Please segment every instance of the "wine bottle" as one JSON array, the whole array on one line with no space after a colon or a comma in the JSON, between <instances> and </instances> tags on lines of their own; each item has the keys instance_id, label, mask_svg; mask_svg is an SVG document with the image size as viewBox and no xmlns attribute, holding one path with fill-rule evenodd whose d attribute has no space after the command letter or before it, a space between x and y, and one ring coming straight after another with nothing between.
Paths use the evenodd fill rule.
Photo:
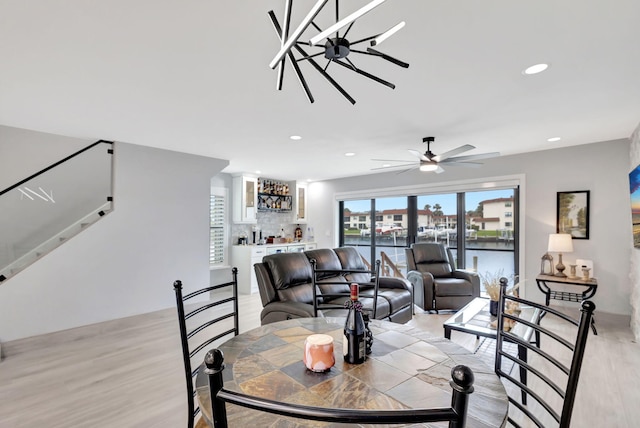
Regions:
<instances>
[{"instance_id":1,"label":"wine bottle","mask_svg":"<svg viewBox=\"0 0 640 428\"><path fill-rule=\"evenodd\" d=\"M345 322L343 344L343 353L345 362L352 364L359 364L364 362L365 358L365 327L362 312L362 306L358 299L358 284L353 282L350 286L350 301L347 302L349 306L349 311Z\"/></svg>"}]
</instances>

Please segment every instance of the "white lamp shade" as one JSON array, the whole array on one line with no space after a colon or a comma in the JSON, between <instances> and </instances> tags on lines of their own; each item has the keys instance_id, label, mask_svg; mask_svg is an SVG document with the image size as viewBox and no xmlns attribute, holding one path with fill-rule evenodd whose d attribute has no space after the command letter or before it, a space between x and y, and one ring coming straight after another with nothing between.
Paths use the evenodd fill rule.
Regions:
<instances>
[{"instance_id":1,"label":"white lamp shade","mask_svg":"<svg viewBox=\"0 0 640 428\"><path fill-rule=\"evenodd\" d=\"M566 253L573 252L572 237L570 234L561 233L563 234L550 234L548 244L548 251L551 252Z\"/></svg>"}]
</instances>

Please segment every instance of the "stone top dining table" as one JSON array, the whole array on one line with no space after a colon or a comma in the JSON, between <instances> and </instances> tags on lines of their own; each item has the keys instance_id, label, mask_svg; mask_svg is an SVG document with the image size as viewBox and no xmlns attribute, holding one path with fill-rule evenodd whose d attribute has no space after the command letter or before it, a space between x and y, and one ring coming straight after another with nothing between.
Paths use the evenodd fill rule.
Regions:
<instances>
[{"instance_id":1,"label":"stone top dining table","mask_svg":"<svg viewBox=\"0 0 640 428\"><path fill-rule=\"evenodd\" d=\"M225 389L288 403L332 408L379 409L400 409L449 407L451 403L451 368L460 364L470 367L475 375L474 392L470 395L467 422L469 428L501 427L505 424L508 408L508 401L504 387L492 369L471 351L448 340L410 326L372 319L369 326L374 336L372 351L363 364L353 365L344 362L342 351L344 318L299 318L266 325L238 335L218 347L224 354L225 367L223 375ZM349 426L349 424L334 424L290 418L227 404L228 426L282 426L290 427L323 426ZM336 365L326 372L316 373L307 369L302 359L305 340L310 334L321 334L333 336ZM211 425L211 408L207 377L201 369L196 380L196 391L203 417ZM447 423L425 423L411 426L442 427Z\"/></svg>"}]
</instances>

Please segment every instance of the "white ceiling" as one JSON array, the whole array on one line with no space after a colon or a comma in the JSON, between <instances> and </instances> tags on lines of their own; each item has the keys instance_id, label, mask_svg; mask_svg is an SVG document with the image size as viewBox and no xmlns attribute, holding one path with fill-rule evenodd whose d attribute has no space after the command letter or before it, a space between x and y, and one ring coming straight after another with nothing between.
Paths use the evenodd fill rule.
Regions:
<instances>
[{"instance_id":1,"label":"white ceiling","mask_svg":"<svg viewBox=\"0 0 640 428\"><path fill-rule=\"evenodd\" d=\"M358 101L353 107L306 62L300 64L317 102L310 104L287 64L283 91L275 90L276 72L267 67L280 46L267 14L272 8L282 23L284 0L111 0L24 1L0 0L0 124L76 137L121 141L231 160L225 173L262 171L260 175L287 180L324 179L366 174L382 164L370 158L413 159L406 149L425 150L421 137L437 136L432 151L442 153L465 143L477 146L470 154L499 151L504 155L629 137L640 121L640 0L563 0L522 1L506 0L389 0L356 22L349 35L352 40L380 33L403 19L407 26L380 46L379 50L411 64L406 70L381 59L354 54L349 57L362 69L396 84L395 91L333 64L328 72ZM294 0L292 27L297 25L316 0ZM323 29L334 23L334 0L315 21ZM545 73L525 77L520 71L540 61L551 65ZM367 0L342 0L341 17L366 4ZM562 136L562 141L549 144L548 137ZM294 133L304 137L300 142L288 139ZM308 30L303 41L318 33ZM344 152L355 152L357 156L346 158Z\"/></svg>"}]
</instances>

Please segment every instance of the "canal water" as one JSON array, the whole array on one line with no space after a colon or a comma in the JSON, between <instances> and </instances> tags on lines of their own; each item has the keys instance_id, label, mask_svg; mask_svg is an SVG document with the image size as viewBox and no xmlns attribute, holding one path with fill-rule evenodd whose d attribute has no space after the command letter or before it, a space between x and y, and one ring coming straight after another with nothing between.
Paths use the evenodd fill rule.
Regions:
<instances>
[{"instance_id":1,"label":"canal water","mask_svg":"<svg viewBox=\"0 0 640 428\"><path fill-rule=\"evenodd\" d=\"M475 270L481 277L498 275L508 277L512 281L514 273L514 248L513 241L507 242L489 242L469 241L467 244L465 264L465 270ZM377 242L375 259L382 260L382 251L398 268L406 277L407 267L404 243L404 239L398 239L394 242ZM371 257L370 239L346 239L345 245L356 247L361 255L368 261ZM457 264L459 265L456 247L450 247ZM483 293L485 288L481 286Z\"/></svg>"}]
</instances>

